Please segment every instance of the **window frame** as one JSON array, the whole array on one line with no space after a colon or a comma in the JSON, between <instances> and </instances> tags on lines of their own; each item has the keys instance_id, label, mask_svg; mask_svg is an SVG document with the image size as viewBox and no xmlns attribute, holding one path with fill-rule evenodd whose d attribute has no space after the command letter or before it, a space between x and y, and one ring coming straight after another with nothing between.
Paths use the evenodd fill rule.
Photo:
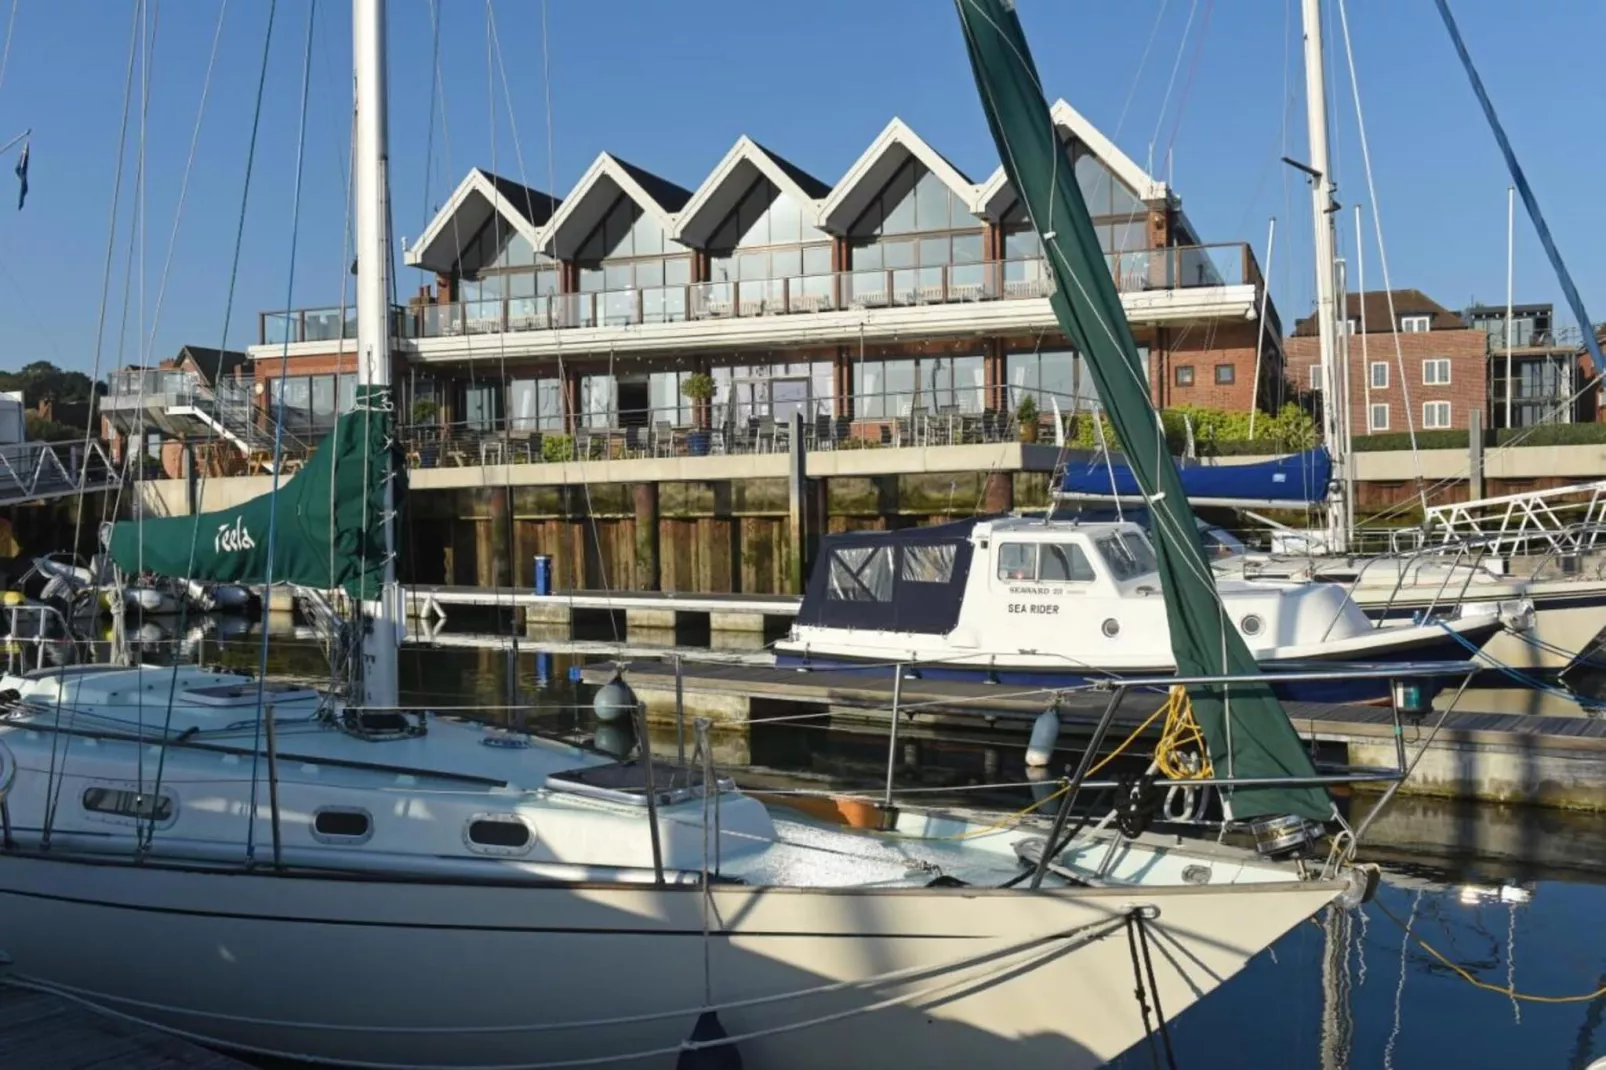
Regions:
<instances>
[{"instance_id":1,"label":"window frame","mask_svg":"<svg viewBox=\"0 0 1606 1070\"><path fill-rule=\"evenodd\" d=\"M1193 364L1174 366L1174 385L1182 387L1192 387L1195 383L1195 370Z\"/></svg>"},{"instance_id":2,"label":"window frame","mask_svg":"<svg viewBox=\"0 0 1606 1070\"><path fill-rule=\"evenodd\" d=\"M1400 333L1427 333L1431 331L1432 315L1400 315Z\"/></svg>"},{"instance_id":3,"label":"window frame","mask_svg":"<svg viewBox=\"0 0 1606 1070\"><path fill-rule=\"evenodd\" d=\"M1231 363L1214 364L1214 385L1236 385L1236 365ZM1227 373L1227 377L1223 379L1223 372Z\"/></svg>"},{"instance_id":4,"label":"window frame","mask_svg":"<svg viewBox=\"0 0 1606 1070\"><path fill-rule=\"evenodd\" d=\"M1372 361L1369 366L1369 380L1371 389L1387 389L1389 385L1389 364L1385 361ZM1381 371L1381 383L1379 379L1379 371Z\"/></svg>"},{"instance_id":5,"label":"window frame","mask_svg":"<svg viewBox=\"0 0 1606 1070\"><path fill-rule=\"evenodd\" d=\"M1423 402L1423 430L1444 430L1451 429L1453 425L1453 412L1450 402L1446 400L1437 400ZM1437 412L1442 411L1445 417L1444 422L1440 423L1430 421L1429 411Z\"/></svg>"},{"instance_id":6,"label":"window frame","mask_svg":"<svg viewBox=\"0 0 1606 1070\"><path fill-rule=\"evenodd\" d=\"M1371 433L1388 431L1390 427L1390 405L1385 402L1380 403L1372 403L1369 408L1368 417L1368 429ZM1376 417L1381 410L1383 418L1380 423Z\"/></svg>"},{"instance_id":7,"label":"window frame","mask_svg":"<svg viewBox=\"0 0 1606 1070\"><path fill-rule=\"evenodd\" d=\"M1324 362L1319 361L1312 364L1309 369L1309 391L1314 392L1323 389L1324 369Z\"/></svg>"},{"instance_id":8,"label":"window frame","mask_svg":"<svg viewBox=\"0 0 1606 1070\"><path fill-rule=\"evenodd\" d=\"M1450 357L1436 357L1422 358L1422 382L1424 386L1450 386L1452 381L1451 364ZM1435 368L1442 365L1443 379L1431 378L1429 374L1430 368Z\"/></svg>"}]
</instances>

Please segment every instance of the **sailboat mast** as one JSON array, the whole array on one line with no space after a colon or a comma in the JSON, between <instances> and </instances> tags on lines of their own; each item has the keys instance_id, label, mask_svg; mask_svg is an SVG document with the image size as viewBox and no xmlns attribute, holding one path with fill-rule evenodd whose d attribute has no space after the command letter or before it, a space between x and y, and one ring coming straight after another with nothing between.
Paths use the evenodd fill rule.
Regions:
<instances>
[{"instance_id":1,"label":"sailboat mast","mask_svg":"<svg viewBox=\"0 0 1606 1070\"><path fill-rule=\"evenodd\" d=\"M1322 376L1324 435L1333 459L1334 479L1328 495L1327 536L1329 552L1340 553L1348 550L1350 519L1345 487L1349 471L1346 382L1337 332L1340 313L1336 302L1336 283L1333 184L1330 174L1327 134L1327 114L1320 0L1302 0L1309 157L1309 166L1314 173L1312 188L1317 294L1317 319Z\"/></svg>"},{"instance_id":2,"label":"sailboat mast","mask_svg":"<svg viewBox=\"0 0 1606 1070\"><path fill-rule=\"evenodd\" d=\"M385 12L383 0L353 0L353 65L356 118L355 174L357 347L358 396L376 405L391 405L392 363L389 305L391 255L386 227L388 219L387 136L388 132ZM366 707L391 708L398 705L398 646L399 594L395 578L394 487L388 454L373 459L380 468L368 477L383 480L383 507L374 522L382 526L386 559L379 598L362 606L368 625L363 636L362 701Z\"/></svg>"}]
</instances>

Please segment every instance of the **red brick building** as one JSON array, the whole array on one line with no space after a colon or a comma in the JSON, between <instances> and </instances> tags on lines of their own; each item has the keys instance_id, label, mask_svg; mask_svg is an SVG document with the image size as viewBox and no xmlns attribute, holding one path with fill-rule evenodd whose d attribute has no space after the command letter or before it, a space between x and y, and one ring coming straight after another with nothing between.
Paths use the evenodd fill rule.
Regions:
<instances>
[{"instance_id":1,"label":"red brick building","mask_svg":"<svg viewBox=\"0 0 1606 1070\"><path fill-rule=\"evenodd\" d=\"M1415 289L1348 294L1346 298L1346 332L1339 340L1349 368L1349 406L1351 435L1467 428L1471 412L1483 413L1488 427L1488 344L1486 331L1467 326L1460 316ZM1297 321L1293 335L1285 342L1286 370L1291 395L1316 401L1324 391L1315 315Z\"/></svg>"}]
</instances>

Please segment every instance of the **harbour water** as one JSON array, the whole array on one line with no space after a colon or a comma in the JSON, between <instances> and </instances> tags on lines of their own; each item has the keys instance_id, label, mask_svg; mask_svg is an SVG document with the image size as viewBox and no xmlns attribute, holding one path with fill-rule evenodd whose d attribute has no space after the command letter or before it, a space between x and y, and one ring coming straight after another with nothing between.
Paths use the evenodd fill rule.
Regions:
<instances>
[{"instance_id":1,"label":"harbour water","mask_svg":"<svg viewBox=\"0 0 1606 1070\"><path fill-rule=\"evenodd\" d=\"M1385 869L1377 900L1356 913L1299 927L1216 994L1172 1022L1169 1038L1179 1067L1191 1068L1427 1068L1585 1067L1606 1051L1606 932L1597 921L1606 908L1606 819L1599 815L1412 798L1397 801L1375 825L1362 854ZM626 731L598 734L587 687L568 678L576 656L525 650L517 663L521 702L537 707L526 714L507 713L507 655L492 649L407 647L402 652L403 701L447 708L484 707L486 716L623 750L634 743ZM722 771L770 784L778 781L868 789L885 776L886 738L867 731L825 732L817 724L754 725L742 766L724 765ZM947 740L910 741L896 763L900 786L959 787L1020 778L1025 740L1016 732L989 744ZM285 624L269 648L269 672L316 678L328 674L322 648ZM254 627L237 622L189 647L190 657L256 667L261 651ZM1125 1070L1167 1065L1158 1035L1155 1052L1134 1048L1114 1065ZM1523 708L1526 695L1480 695L1491 713ZM1013 808L1031 802L1030 792L1001 790L987 804ZM654 730L654 748L674 748L674 733ZM1544 1001L1514 1000L1496 989L1511 988ZM1404 934L1405 921L1443 960Z\"/></svg>"}]
</instances>

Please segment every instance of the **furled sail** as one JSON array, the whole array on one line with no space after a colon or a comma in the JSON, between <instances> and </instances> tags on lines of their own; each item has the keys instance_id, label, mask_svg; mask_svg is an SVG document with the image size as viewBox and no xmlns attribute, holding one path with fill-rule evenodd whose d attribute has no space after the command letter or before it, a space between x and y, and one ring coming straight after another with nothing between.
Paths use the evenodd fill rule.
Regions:
<instances>
[{"instance_id":1,"label":"furled sail","mask_svg":"<svg viewBox=\"0 0 1606 1070\"><path fill-rule=\"evenodd\" d=\"M1159 415L1150 402L1148 381L1067 152L1050 115L1021 26L1010 0L956 0L979 95L1007 175L1040 236L1056 285L1051 302L1059 326L1083 354L1136 481L1150 508L1174 657L1182 675L1253 675L1259 669L1224 612L1196 534L1196 523L1168 449ZM1314 769L1281 705L1264 684L1189 687L1194 710L1207 738L1215 770L1237 778L1292 778L1314 776ZM1323 789L1271 786L1233 789L1227 799L1233 818L1292 813L1323 821L1332 815L1331 801Z\"/></svg>"},{"instance_id":2,"label":"furled sail","mask_svg":"<svg viewBox=\"0 0 1606 1070\"><path fill-rule=\"evenodd\" d=\"M1332 476L1332 459L1324 446L1255 463L1196 465L1178 468L1180 483L1188 500L1193 504L1246 508L1282 508L1318 505L1326 501ZM1085 500L1140 499L1143 494L1131 464L1100 455L1085 462L1069 463L1058 496Z\"/></svg>"},{"instance_id":3,"label":"furled sail","mask_svg":"<svg viewBox=\"0 0 1606 1070\"><path fill-rule=\"evenodd\" d=\"M383 532L377 520L383 515L383 480L391 472L398 480L405 469L399 457L385 455L395 448L389 409L359 408L338 417L332 430L316 445L307 464L277 489L230 508L187 517L122 521L111 525L107 550L121 570L220 582L293 584L323 589L342 588L356 599L378 598L384 566ZM396 488L396 501L404 501L404 487Z\"/></svg>"}]
</instances>

